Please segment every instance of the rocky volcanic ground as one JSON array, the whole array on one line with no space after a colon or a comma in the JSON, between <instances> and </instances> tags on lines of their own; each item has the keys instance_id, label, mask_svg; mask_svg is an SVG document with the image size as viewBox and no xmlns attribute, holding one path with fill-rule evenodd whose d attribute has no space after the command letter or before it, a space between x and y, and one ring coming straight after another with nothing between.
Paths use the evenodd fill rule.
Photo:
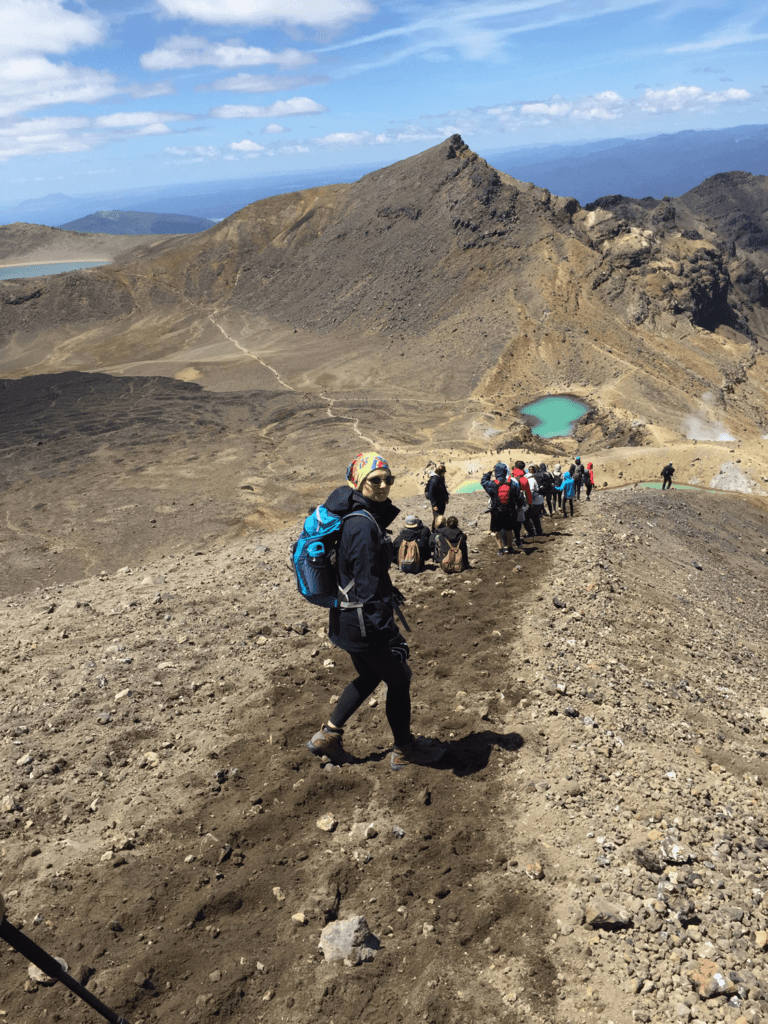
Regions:
<instances>
[{"instance_id":1,"label":"rocky volcanic ground","mask_svg":"<svg viewBox=\"0 0 768 1024\"><path fill-rule=\"evenodd\" d=\"M337 1022L614 1021L757 1021L768 1018L768 909L768 807L766 803L765 498L675 491L602 493L578 505L576 520L544 520L547 533L516 556L497 558L485 527L483 495L455 496L450 507L468 526L474 569L452 579L437 570L398 580L409 597L415 725L449 745L441 767L390 772L381 692L359 713L347 734L354 764L325 767L303 747L350 676L348 658L324 638L325 615L297 597L284 556L300 519L275 534L257 533L72 583L18 593L0 603L0 704L3 726L0 778L0 872L10 918L128 1020ZM7 1021L96 1019L71 995L28 979L25 960L4 947L0 1012ZM364 916L379 948L372 960L353 966L329 961L317 945L326 922ZM404 512L422 510L422 499L393 496Z\"/></svg>"}]
</instances>

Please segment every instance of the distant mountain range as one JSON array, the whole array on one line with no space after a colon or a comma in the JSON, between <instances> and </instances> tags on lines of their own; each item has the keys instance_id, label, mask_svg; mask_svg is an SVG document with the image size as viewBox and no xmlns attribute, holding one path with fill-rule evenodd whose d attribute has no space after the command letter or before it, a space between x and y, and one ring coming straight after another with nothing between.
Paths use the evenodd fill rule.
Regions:
<instances>
[{"instance_id":1,"label":"distant mountain range","mask_svg":"<svg viewBox=\"0 0 768 1024\"><path fill-rule=\"evenodd\" d=\"M0 224L23 222L58 227L92 214L94 209L154 211L161 209L168 214L179 214L218 221L257 200L327 184L354 181L376 168L376 164L329 170L238 179L150 187L79 196L56 193L24 201L14 206L4 206L0 201Z\"/></svg>"},{"instance_id":2,"label":"distant mountain range","mask_svg":"<svg viewBox=\"0 0 768 1024\"><path fill-rule=\"evenodd\" d=\"M712 131L686 131L639 140L617 139L569 147L548 147L539 151L512 150L488 154L488 159L497 168L520 180L528 181L557 195L574 197L583 205L604 196L619 194L628 196L661 198L682 195L713 175L733 171L743 171L763 175L768 174L768 125L748 125Z\"/></svg>"},{"instance_id":3,"label":"distant mountain range","mask_svg":"<svg viewBox=\"0 0 768 1024\"><path fill-rule=\"evenodd\" d=\"M737 170L768 175L768 125L747 125L713 131L688 131L642 139L617 138L581 144L488 152L487 157L494 166L521 180L530 181L556 195L573 196L583 204L614 194L659 198L683 194L715 174ZM329 184L352 182L378 168L372 164L307 172L136 189L76 197L58 193L8 206L0 203L0 224L23 221L46 225L72 227L72 221L92 214L94 209L156 211L218 221L259 199ZM85 229L104 231L103 227Z\"/></svg>"},{"instance_id":4,"label":"distant mountain range","mask_svg":"<svg viewBox=\"0 0 768 1024\"><path fill-rule=\"evenodd\" d=\"M61 225L62 229L81 232L120 235L139 235L188 234L206 230L214 225L215 221L181 214L161 214L132 211L110 210L103 210Z\"/></svg>"}]
</instances>

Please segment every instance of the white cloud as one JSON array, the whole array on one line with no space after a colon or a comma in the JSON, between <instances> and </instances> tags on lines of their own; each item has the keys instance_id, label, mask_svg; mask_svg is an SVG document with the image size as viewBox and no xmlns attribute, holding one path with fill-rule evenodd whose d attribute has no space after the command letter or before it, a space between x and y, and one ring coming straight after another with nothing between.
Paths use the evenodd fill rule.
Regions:
<instances>
[{"instance_id":1,"label":"white cloud","mask_svg":"<svg viewBox=\"0 0 768 1024\"><path fill-rule=\"evenodd\" d=\"M287 144L279 147L277 152L283 155L302 154L307 153L311 151L311 147L303 144Z\"/></svg>"},{"instance_id":2,"label":"white cloud","mask_svg":"<svg viewBox=\"0 0 768 1024\"><path fill-rule=\"evenodd\" d=\"M547 118L563 116L571 111L572 107L571 103L559 102L548 103L538 102L534 103L523 104L520 108L520 114L524 117L543 117Z\"/></svg>"},{"instance_id":3,"label":"white cloud","mask_svg":"<svg viewBox=\"0 0 768 1024\"><path fill-rule=\"evenodd\" d=\"M135 133L138 136L148 136L166 134L171 133L172 129L165 124L160 122L156 122L138 129Z\"/></svg>"},{"instance_id":4,"label":"white cloud","mask_svg":"<svg viewBox=\"0 0 768 1024\"><path fill-rule=\"evenodd\" d=\"M726 104L741 104L754 98L751 93L742 88L731 88L721 91L707 91L697 86L680 86L667 89L645 89L639 98L626 98L611 90L591 95L567 99L557 95L548 99L469 109L425 116L426 121L444 121L439 130L447 134L455 132L478 135L502 132L509 133L536 125L547 125L571 122L632 120L636 125L638 117L681 111L699 111Z\"/></svg>"},{"instance_id":5,"label":"white cloud","mask_svg":"<svg viewBox=\"0 0 768 1024\"><path fill-rule=\"evenodd\" d=\"M289 129L279 124L273 123L262 128L261 131L264 134L280 134L289 132Z\"/></svg>"},{"instance_id":6,"label":"white cloud","mask_svg":"<svg viewBox=\"0 0 768 1024\"><path fill-rule=\"evenodd\" d=\"M232 68L273 64L285 68L296 68L316 63L316 57L296 49L287 49L280 52L273 52L260 47L248 46L238 39L225 42L211 42L205 38L188 35L178 35L170 38L157 48L141 56L141 65L152 72L173 69L185 69L201 66L212 66L222 68Z\"/></svg>"},{"instance_id":7,"label":"white cloud","mask_svg":"<svg viewBox=\"0 0 768 1024\"><path fill-rule=\"evenodd\" d=\"M250 92L254 93L293 90L317 83L324 80L316 76L312 78L305 76L254 75L247 73L238 73L240 74L223 79L219 79L206 86L205 90Z\"/></svg>"},{"instance_id":8,"label":"white cloud","mask_svg":"<svg viewBox=\"0 0 768 1024\"><path fill-rule=\"evenodd\" d=\"M164 152L170 156L178 158L172 162L181 164L190 163L198 163L203 162L208 159L214 159L221 155L220 150L214 146L205 146L200 145L191 147L165 147Z\"/></svg>"},{"instance_id":9,"label":"white cloud","mask_svg":"<svg viewBox=\"0 0 768 1024\"><path fill-rule=\"evenodd\" d=\"M159 122L185 120L190 120L189 115L179 113L143 111L145 112L120 112L96 117L93 122L96 127L111 128L124 128L148 126Z\"/></svg>"},{"instance_id":10,"label":"white cloud","mask_svg":"<svg viewBox=\"0 0 768 1024\"><path fill-rule=\"evenodd\" d=\"M113 76L109 73L85 67L76 67L69 64L54 64L42 55L17 56L0 62L0 117L7 117L28 110L52 104L76 102L91 103L113 95L118 91Z\"/></svg>"},{"instance_id":11,"label":"white cloud","mask_svg":"<svg viewBox=\"0 0 768 1024\"><path fill-rule=\"evenodd\" d=\"M243 140L239 142L230 143L230 149L244 153L255 153L262 152L266 149L264 146L250 140Z\"/></svg>"},{"instance_id":12,"label":"white cloud","mask_svg":"<svg viewBox=\"0 0 768 1024\"><path fill-rule=\"evenodd\" d=\"M12 157L56 153L82 152L91 148L90 141L72 133L88 128L89 118L67 117L50 117L14 123L0 128L0 160L6 160Z\"/></svg>"},{"instance_id":13,"label":"white cloud","mask_svg":"<svg viewBox=\"0 0 768 1024\"><path fill-rule=\"evenodd\" d=\"M709 52L737 45L751 45L757 42L763 42L768 39L768 33L756 31L755 27L764 16L764 7L761 11L758 5L753 5L753 11L747 16L739 15L698 41L666 48L666 53L699 52Z\"/></svg>"},{"instance_id":14,"label":"white cloud","mask_svg":"<svg viewBox=\"0 0 768 1024\"><path fill-rule=\"evenodd\" d=\"M137 83L130 85L127 90L130 95L136 98L150 98L165 95L172 95L177 92L172 83L166 81L164 82L150 83L145 85Z\"/></svg>"},{"instance_id":15,"label":"white cloud","mask_svg":"<svg viewBox=\"0 0 768 1024\"><path fill-rule=\"evenodd\" d=\"M164 122L190 119L188 115L169 112L121 112L92 118L88 117L43 117L12 122L0 128L0 161L15 156L22 156L90 151L114 139L138 136L166 135L174 130Z\"/></svg>"},{"instance_id":16,"label":"white cloud","mask_svg":"<svg viewBox=\"0 0 768 1024\"><path fill-rule=\"evenodd\" d=\"M464 0L460 3L410 5L416 13L412 19L376 32L334 44L316 52L329 52L367 46L372 43L391 41L384 52L347 70L349 74L392 65L415 56L430 60L443 60L457 53L466 60L502 59L507 42L518 35L597 18L649 6L659 6L657 0L569 0Z\"/></svg>"},{"instance_id":17,"label":"white cloud","mask_svg":"<svg viewBox=\"0 0 768 1024\"><path fill-rule=\"evenodd\" d=\"M168 16L188 18L212 24L231 25L268 25L272 24L305 25L316 27L327 27L338 26L360 18L368 17L375 13L375 8L366 0L282 0L192 0L158 0L160 7Z\"/></svg>"},{"instance_id":18,"label":"white cloud","mask_svg":"<svg viewBox=\"0 0 768 1024\"><path fill-rule=\"evenodd\" d=\"M106 22L102 17L93 11L74 12L65 8L62 0L2 0L2 33L0 37L0 54L45 53L64 54L76 47L95 45L103 40Z\"/></svg>"},{"instance_id":19,"label":"white cloud","mask_svg":"<svg viewBox=\"0 0 768 1024\"><path fill-rule=\"evenodd\" d=\"M267 118L296 115L304 115L323 112L327 109L320 104L306 97L295 97L288 100L277 101L269 106L229 105L225 105L214 109L210 112L210 116L227 119L234 118Z\"/></svg>"},{"instance_id":20,"label":"white cloud","mask_svg":"<svg viewBox=\"0 0 768 1024\"><path fill-rule=\"evenodd\" d=\"M657 89L646 89L637 106L644 112L654 114L681 110L704 109L709 106L730 102L737 102L750 99L751 95L747 90L734 88L719 92L706 92L703 88L692 86L679 86L667 90Z\"/></svg>"}]
</instances>

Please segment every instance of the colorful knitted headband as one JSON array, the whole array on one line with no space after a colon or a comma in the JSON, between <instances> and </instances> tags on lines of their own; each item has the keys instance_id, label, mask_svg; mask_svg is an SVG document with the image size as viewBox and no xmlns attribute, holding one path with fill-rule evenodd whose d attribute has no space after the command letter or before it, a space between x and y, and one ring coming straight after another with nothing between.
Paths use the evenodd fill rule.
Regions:
<instances>
[{"instance_id":1,"label":"colorful knitted headband","mask_svg":"<svg viewBox=\"0 0 768 1024\"><path fill-rule=\"evenodd\" d=\"M346 477L352 487L359 491L365 479L368 475L377 470L383 469L389 472L389 465L377 452L366 452L358 454L350 465L347 470Z\"/></svg>"}]
</instances>

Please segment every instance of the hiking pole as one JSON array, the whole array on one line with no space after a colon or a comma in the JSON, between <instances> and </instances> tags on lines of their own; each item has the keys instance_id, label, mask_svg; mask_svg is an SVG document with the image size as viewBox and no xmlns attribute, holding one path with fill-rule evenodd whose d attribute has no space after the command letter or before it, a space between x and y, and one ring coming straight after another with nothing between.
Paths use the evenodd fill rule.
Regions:
<instances>
[{"instance_id":1,"label":"hiking pole","mask_svg":"<svg viewBox=\"0 0 768 1024\"><path fill-rule=\"evenodd\" d=\"M80 984L65 971L60 963L22 932L10 924L5 915L5 901L0 893L0 937L23 956L50 977L54 982L59 981L66 987L112 1024L129 1024L129 1022L115 1013L99 1000L95 995Z\"/></svg>"}]
</instances>

